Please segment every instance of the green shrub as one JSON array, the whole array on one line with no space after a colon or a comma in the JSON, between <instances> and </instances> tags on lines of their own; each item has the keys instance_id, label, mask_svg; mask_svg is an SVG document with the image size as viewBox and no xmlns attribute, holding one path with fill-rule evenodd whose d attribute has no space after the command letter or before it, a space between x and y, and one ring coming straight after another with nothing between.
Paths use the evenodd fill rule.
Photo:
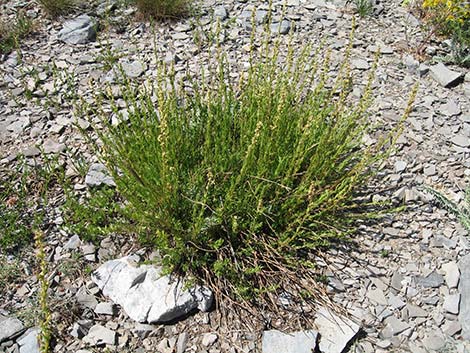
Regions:
<instances>
[{"instance_id":1,"label":"green shrub","mask_svg":"<svg viewBox=\"0 0 470 353\"><path fill-rule=\"evenodd\" d=\"M0 22L0 54L8 54L12 50L19 47L19 41L30 33L31 33L33 25L31 20L27 17L19 12L16 17L15 22L11 24L4 21Z\"/></svg>"},{"instance_id":2,"label":"green shrub","mask_svg":"<svg viewBox=\"0 0 470 353\"><path fill-rule=\"evenodd\" d=\"M61 15L64 15L71 12L75 8L77 4L77 0L38 0L39 3L44 10L49 16L54 17Z\"/></svg>"},{"instance_id":3,"label":"green shrub","mask_svg":"<svg viewBox=\"0 0 470 353\"><path fill-rule=\"evenodd\" d=\"M451 42L451 54L449 59L459 65L466 66L470 66L470 5L468 1L460 0L418 0L412 5L416 8L426 24L428 33L427 37L428 41L435 34L450 38ZM426 43L424 43L419 47L422 49Z\"/></svg>"},{"instance_id":4,"label":"green shrub","mask_svg":"<svg viewBox=\"0 0 470 353\"><path fill-rule=\"evenodd\" d=\"M374 173L378 163L387 155L385 145L398 136L401 124L372 147L364 147L360 141L371 128L367 110L371 102L372 73L359 102L350 97L352 82L349 67L349 48L336 80L329 79L329 53L323 63L319 59L320 49L313 56L309 46L298 52L291 43L285 49L277 39L271 47L270 37L266 37L260 49L253 41L251 45L250 69L235 79L224 53L220 49L216 67L196 78L177 79L174 70L162 67L152 87L143 88L121 76L121 91L127 106L128 117L124 117L110 89L95 87L96 96L92 104L80 103L80 108L91 117L99 116L105 128L95 127L101 141L93 144L112 173L122 195L133 209L137 221L146 226L146 231L141 234L143 242L152 244L160 250L165 268L169 271L188 273L200 279L225 282L226 288L217 290L249 297L275 288L279 283L279 273L312 263L310 253L353 232L356 219L367 216L367 210L358 206L354 194ZM122 122L117 125L109 123L109 111L101 109L109 104ZM411 102L404 115L409 114Z\"/></svg>"},{"instance_id":5,"label":"green shrub","mask_svg":"<svg viewBox=\"0 0 470 353\"><path fill-rule=\"evenodd\" d=\"M190 11L191 7L191 0L134 0L137 7L141 15L148 18L162 19L169 18L177 18L186 15Z\"/></svg>"}]
</instances>

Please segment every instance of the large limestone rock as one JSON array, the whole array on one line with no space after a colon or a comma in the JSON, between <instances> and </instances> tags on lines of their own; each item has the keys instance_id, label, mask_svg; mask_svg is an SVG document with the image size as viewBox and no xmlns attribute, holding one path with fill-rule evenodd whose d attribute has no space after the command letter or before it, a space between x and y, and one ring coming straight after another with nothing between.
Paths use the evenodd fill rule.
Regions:
<instances>
[{"instance_id":1,"label":"large limestone rock","mask_svg":"<svg viewBox=\"0 0 470 353\"><path fill-rule=\"evenodd\" d=\"M143 323L162 323L176 320L188 314L194 310L208 311L212 305L213 293L207 288L199 286L185 289L184 284L181 280L170 278L170 276L162 276L160 268L148 265L137 266L133 257L125 257L120 259L107 261L92 274L92 279L102 291L104 295L109 297L116 303L122 306L123 310L134 320Z\"/></svg>"},{"instance_id":2,"label":"large limestone rock","mask_svg":"<svg viewBox=\"0 0 470 353\"><path fill-rule=\"evenodd\" d=\"M69 44L84 44L94 40L96 36L96 25L93 19L87 15L82 15L70 20L65 22L62 29L58 34L59 40L63 41Z\"/></svg>"}]
</instances>

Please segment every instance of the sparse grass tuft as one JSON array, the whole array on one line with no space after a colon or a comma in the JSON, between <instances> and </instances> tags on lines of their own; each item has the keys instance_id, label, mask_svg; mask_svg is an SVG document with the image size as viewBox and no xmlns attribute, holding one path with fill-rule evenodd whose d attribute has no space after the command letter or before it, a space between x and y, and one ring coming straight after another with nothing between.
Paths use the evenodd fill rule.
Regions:
<instances>
[{"instance_id":1,"label":"sparse grass tuft","mask_svg":"<svg viewBox=\"0 0 470 353\"><path fill-rule=\"evenodd\" d=\"M77 4L77 0L37 0L46 13L51 17L55 17L69 13L75 8Z\"/></svg>"},{"instance_id":2,"label":"sparse grass tuft","mask_svg":"<svg viewBox=\"0 0 470 353\"><path fill-rule=\"evenodd\" d=\"M470 187L466 189L464 201L463 201L462 205L458 205L447 197L442 193L434 189L429 187L425 187L424 189L434 196L438 203L442 205L446 209L457 217L466 230L470 232Z\"/></svg>"},{"instance_id":3,"label":"sparse grass tuft","mask_svg":"<svg viewBox=\"0 0 470 353\"><path fill-rule=\"evenodd\" d=\"M192 2L191 0L134 0L136 5L139 10L140 14L147 18L162 19L172 19L181 17L186 15L190 12L191 8Z\"/></svg>"},{"instance_id":4,"label":"sparse grass tuft","mask_svg":"<svg viewBox=\"0 0 470 353\"><path fill-rule=\"evenodd\" d=\"M268 32L262 43L256 43L256 36L252 35L250 67L245 73L234 72L219 47L216 67L195 78L186 76L180 80L172 69L161 66L157 79L151 87L145 89L121 76L120 85L128 116L124 118L121 108L109 88L94 87L95 99L92 103L81 102L79 107L91 117L100 117L105 130L96 129L102 143L95 144L96 150L107 163L121 194L133 209L135 220L146 227L145 241L160 250L166 270L191 275L228 294L249 298L264 295L279 288L281 279L293 275L301 266L314 266L312 253L352 233L356 220L369 216L368 210L357 203L356 193L376 171L378 163L387 156L388 149L401 130L401 124L378 140L377 144L365 148L361 141L371 126L367 110L372 101L371 93L378 57L361 98L357 100L350 95L353 82L349 68L350 45L336 78L331 79L328 50L322 62L319 54L324 48L313 53L309 46L299 51L291 41L285 46ZM113 111L122 121L117 125L110 125L107 105L111 105ZM409 114L415 91L402 118ZM312 290L306 284L302 290Z\"/></svg>"},{"instance_id":5,"label":"sparse grass tuft","mask_svg":"<svg viewBox=\"0 0 470 353\"><path fill-rule=\"evenodd\" d=\"M33 24L31 20L22 13L20 11L17 15L14 23L0 22L0 54L7 54L20 45L20 40L30 34L33 28Z\"/></svg>"}]
</instances>

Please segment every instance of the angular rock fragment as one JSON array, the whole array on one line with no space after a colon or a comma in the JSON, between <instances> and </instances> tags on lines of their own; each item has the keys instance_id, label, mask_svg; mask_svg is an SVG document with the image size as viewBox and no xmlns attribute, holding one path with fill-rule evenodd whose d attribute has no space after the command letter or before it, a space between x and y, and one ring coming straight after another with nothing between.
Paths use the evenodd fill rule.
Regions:
<instances>
[{"instance_id":1,"label":"angular rock fragment","mask_svg":"<svg viewBox=\"0 0 470 353\"><path fill-rule=\"evenodd\" d=\"M115 345L117 336L116 332L98 324L91 327L87 335L83 338L83 342L84 342L92 346L106 345Z\"/></svg>"},{"instance_id":2,"label":"angular rock fragment","mask_svg":"<svg viewBox=\"0 0 470 353\"><path fill-rule=\"evenodd\" d=\"M310 353L315 351L317 338L318 333L315 330L301 331L290 333L286 333L276 330L271 330L269 331L264 331L262 338L262 353Z\"/></svg>"},{"instance_id":3,"label":"angular rock fragment","mask_svg":"<svg viewBox=\"0 0 470 353\"><path fill-rule=\"evenodd\" d=\"M460 298L459 321L462 327L462 337L467 340L470 340L470 254L468 254L459 260L458 264L461 275L458 290L459 288Z\"/></svg>"},{"instance_id":4,"label":"angular rock fragment","mask_svg":"<svg viewBox=\"0 0 470 353\"><path fill-rule=\"evenodd\" d=\"M436 81L442 86L448 88L456 85L462 81L464 77L462 73L456 72L449 69L442 63L437 64L430 67L430 74L432 78Z\"/></svg>"},{"instance_id":5,"label":"angular rock fragment","mask_svg":"<svg viewBox=\"0 0 470 353\"><path fill-rule=\"evenodd\" d=\"M110 186L116 186L116 185L113 179L109 174L109 173L104 165L100 163L95 163L90 166L88 173L85 178L85 183L90 187L105 185Z\"/></svg>"},{"instance_id":6,"label":"angular rock fragment","mask_svg":"<svg viewBox=\"0 0 470 353\"><path fill-rule=\"evenodd\" d=\"M434 271L427 276L415 276L415 280L416 284L425 288L436 288L443 284L443 279L442 275L439 274Z\"/></svg>"},{"instance_id":7,"label":"angular rock fragment","mask_svg":"<svg viewBox=\"0 0 470 353\"><path fill-rule=\"evenodd\" d=\"M70 20L65 22L62 30L58 34L59 40L63 41L69 44L84 44L94 40L96 36L96 25L91 17L87 15L82 15Z\"/></svg>"},{"instance_id":8,"label":"angular rock fragment","mask_svg":"<svg viewBox=\"0 0 470 353\"><path fill-rule=\"evenodd\" d=\"M184 283L180 280L175 280L161 274L161 269L148 265L136 266L133 262L131 257L126 257L116 260L112 260L105 263L93 273L92 279L102 291L104 295L109 297L116 303L122 306L124 310L133 320L143 323L160 323L176 320L195 310L208 311L212 305L213 297L212 293L208 288L199 286L184 289Z\"/></svg>"},{"instance_id":9,"label":"angular rock fragment","mask_svg":"<svg viewBox=\"0 0 470 353\"><path fill-rule=\"evenodd\" d=\"M0 317L0 342L1 342L10 338L13 337L21 332L24 328L24 327L21 321L15 318L5 317Z\"/></svg>"},{"instance_id":10,"label":"angular rock fragment","mask_svg":"<svg viewBox=\"0 0 470 353\"><path fill-rule=\"evenodd\" d=\"M359 332L360 326L348 318L338 316L329 310L322 307L317 311L316 318L314 322L318 329L321 338L319 344L320 351L327 353L341 353L347 345L356 335Z\"/></svg>"},{"instance_id":11,"label":"angular rock fragment","mask_svg":"<svg viewBox=\"0 0 470 353\"><path fill-rule=\"evenodd\" d=\"M17 341L18 345L20 346L19 353L40 353L39 345L38 340L39 328L33 328L25 332L25 334L20 337Z\"/></svg>"}]
</instances>

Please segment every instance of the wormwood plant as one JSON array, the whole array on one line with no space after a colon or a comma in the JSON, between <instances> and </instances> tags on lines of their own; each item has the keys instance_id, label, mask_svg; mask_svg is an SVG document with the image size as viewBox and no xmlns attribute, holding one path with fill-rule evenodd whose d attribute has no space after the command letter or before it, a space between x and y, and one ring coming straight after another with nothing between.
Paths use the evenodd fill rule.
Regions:
<instances>
[{"instance_id":1,"label":"wormwood plant","mask_svg":"<svg viewBox=\"0 0 470 353\"><path fill-rule=\"evenodd\" d=\"M216 66L199 77L186 77L178 81L174 70L161 66L155 82L146 88L121 77L121 91L127 106L128 118L124 116L110 90L94 86L95 98L91 104L81 103L80 107L92 117L100 116L105 129L96 129L101 142L93 144L112 172L120 192L134 210L135 220L146 226L141 239L161 250L163 264L167 270L191 275L228 294L254 297L279 288L288 273L295 276L297 269L313 265L312 255L316 250L353 233L355 221L369 215L368 210L355 201L355 193L375 173L378 164L387 154L387 145L393 142L401 130L401 123L374 146L364 147L360 142L371 126L367 110L372 101L371 95L377 59L361 98L357 101L350 97L352 79L349 68L350 45L335 79L330 79L329 50L322 62L319 53L325 49L320 47L314 55L309 45L298 51L291 40L284 48L279 38L272 42L269 33L259 48L252 34L250 68L236 79L223 51L219 47ZM109 105L122 122L117 125L110 125L105 105ZM402 118L410 112L414 93ZM312 289L304 284L303 291Z\"/></svg>"},{"instance_id":2,"label":"wormwood plant","mask_svg":"<svg viewBox=\"0 0 470 353\"><path fill-rule=\"evenodd\" d=\"M49 284L47 279L48 269L44 247L44 234L40 231L35 231L35 242L37 251L36 256L39 263L40 271L38 275L38 281L40 285L39 294L38 296L40 313L39 321L40 333L38 338L40 350L41 353L49 353L52 334L51 325L51 313L48 304L48 292Z\"/></svg>"},{"instance_id":3,"label":"wormwood plant","mask_svg":"<svg viewBox=\"0 0 470 353\"><path fill-rule=\"evenodd\" d=\"M46 13L50 16L55 17L60 15L64 15L72 11L76 8L78 4L78 0L37 0Z\"/></svg>"},{"instance_id":4,"label":"wormwood plant","mask_svg":"<svg viewBox=\"0 0 470 353\"><path fill-rule=\"evenodd\" d=\"M188 14L191 8L192 0L134 0L135 3L141 15L148 18L160 19L173 18L177 18Z\"/></svg>"}]
</instances>

